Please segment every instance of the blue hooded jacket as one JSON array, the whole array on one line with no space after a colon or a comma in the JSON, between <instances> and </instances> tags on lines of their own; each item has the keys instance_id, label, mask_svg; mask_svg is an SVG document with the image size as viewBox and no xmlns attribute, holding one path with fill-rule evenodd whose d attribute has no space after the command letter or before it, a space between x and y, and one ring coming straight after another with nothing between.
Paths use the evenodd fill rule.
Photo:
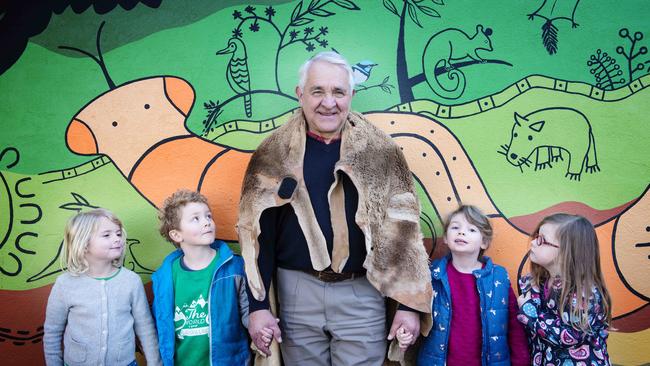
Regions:
<instances>
[{"instance_id":1,"label":"blue hooded jacket","mask_svg":"<svg viewBox=\"0 0 650 366\"><path fill-rule=\"evenodd\" d=\"M250 356L247 331L242 323L239 301L239 287L246 284L243 259L231 251L227 244L219 240L215 240L211 247L219 252L209 293L210 339L210 349L211 365L216 366L245 365L249 363ZM152 276L154 297L153 306L153 312L158 332L160 352L164 366L174 365L175 343L174 312L174 292L172 274L172 262L183 254L182 250L178 249L167 256L160 267Z\"/></svg>"},{"instance_id":2,"label":"blue hooded jacket","mask_svg":"<svg viewBox=\"0 0 650 366\"><path fill-rule=\"evenodd\" d=\"M482 342L482 366L510 366L510 359L508 337L508 302L510 282L506 269L498 265L494 265L490 257L484 256L481 260L484 264L483 268L472 272L475 277L481 308ZM447 256L435 261L430 266L432 277L433 299L432 309L433 315L433 327L428 336L424 338L418 357L417 365L445 365L448 347L449 333L452 314L450 289L447 271L447 265L452 256Z\"/></svg>"}]
</instances>

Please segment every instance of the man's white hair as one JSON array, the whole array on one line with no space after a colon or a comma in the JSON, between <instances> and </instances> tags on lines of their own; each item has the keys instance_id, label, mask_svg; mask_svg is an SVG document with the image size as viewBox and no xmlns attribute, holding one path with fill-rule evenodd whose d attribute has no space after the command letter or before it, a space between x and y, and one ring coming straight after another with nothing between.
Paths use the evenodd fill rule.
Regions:
<instances>
[{"instance_id":1,"label":"man's white hair","mask_svg":"<svg viewBox=\"0 0 650 366\"><path fill-rule=\"evenodd\" d=\"M351 67L345 58L338 53L331 51L327 51L325 52L320 52L305 62L299 70L299 86L300 90L303 90L307 80L307 74L312 64L316 62L324 62L342 67L348 75L349 93L353 91L355 83L354 82L353 72Z\"/></svg>"}]
</instances>

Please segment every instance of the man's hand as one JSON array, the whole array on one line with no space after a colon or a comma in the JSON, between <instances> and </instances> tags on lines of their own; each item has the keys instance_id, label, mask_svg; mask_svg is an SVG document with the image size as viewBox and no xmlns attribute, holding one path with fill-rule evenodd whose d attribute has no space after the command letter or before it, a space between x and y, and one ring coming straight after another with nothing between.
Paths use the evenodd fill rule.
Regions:
<instances>
[{"instance_id":1,"label":"man's hand","mask_svg":"<svg viewBox=\"0 0 650 366\"><path fill-rule=\"evenodd\" d=\"M404 310L397 310L394 317L387 340L391 341L395 338L399 328L400 332L400 339L406 343L403 348L403 342L400 342L400 348L405 349L410 345L414 344L420 332L420 321L418 313ZM410 334L413 337L409 337Z\"/></svg>"},{"instance_id":2,"label":"man's hand","mask_svg":"<svg viewBox=\"0 0 650 366\"><path fill-rule=\"evenodd\" d=\"M256 347L267 356L271 355L270 347L271 341L274 337L278 343L282 343L281 332L278 325L279 319L274 317L269 310L259 310L250 313L249 318L248 332Z\"/></svg>"}]
</instances>

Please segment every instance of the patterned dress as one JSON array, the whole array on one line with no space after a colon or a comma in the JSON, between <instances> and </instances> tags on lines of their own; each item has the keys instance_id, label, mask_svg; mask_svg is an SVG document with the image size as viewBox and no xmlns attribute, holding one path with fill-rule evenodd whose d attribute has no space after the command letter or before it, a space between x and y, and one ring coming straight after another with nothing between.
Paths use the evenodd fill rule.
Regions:
<instances>
[{"instance_id":1,"label":"patterned dress","mask_svg":"<svg viewBox=\"0 0 650 366\"><path fill-rule=\"evenodd\" d=\"M580 366L603 365L610 365L606 344L606 340L608 336L608 326L605 313L602 307L602 296L595 286L589 299L588 320L592 331L586 332L573 328L568 322L570 314L567 309L561 312L557 308L557 303L561 289L561 282L555 281L551 286L541 283L541 288L545 289L543 295L539 288L531 286L532 277L528 275L520 279L519 284L522 293L531 292L531 298L522 305L517 318L525 327L529 337L533 365L556 366L566 366L573 365ZM571 301L575 304L577 300L574 297Z\"/></svg>"}]
</instances>

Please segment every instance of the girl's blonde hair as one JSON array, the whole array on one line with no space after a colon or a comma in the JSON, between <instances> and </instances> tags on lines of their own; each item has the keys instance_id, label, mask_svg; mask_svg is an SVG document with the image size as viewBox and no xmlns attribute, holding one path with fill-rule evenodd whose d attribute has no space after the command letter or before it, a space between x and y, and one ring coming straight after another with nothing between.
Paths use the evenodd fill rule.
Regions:
<instances>
[{"instance_id":1,"label":"girl's blonde hair","mask_svg":"<svg viewBox=\"0 0 650 366\"><path fill-rule=\"evenodd\" d=\"M607 319L607 323L611 325L611 299L605 283L600 264L599 243L593 225L583 216L558 213L544 218L538 225L532 234L531 240L539 234L540 227L545 224L556 225L556 235L559 247L559 252L555 260L559 261L561 273L561 290L557 302L559 311L569 310L569 317L568 322L573 328L586 332L591 332L588 312L594 286L601 297L603 311ZM542 266L531 262L531 271L533 284L539 287L542 283L550 281L550 273ZM562 318L563 322L567 323L567 319Z\"/></svg>"},{"instance_id":2,"label":"girl's blonde hair","mask_svg":"<svg viewBox=\"0 0 650 366\"><path fill-rule=\"evenodd\" d=\"M482 236L483 241L486 245L486 248L479 251L479 258L483 257L483 254L489 247L493 237L493 229L487 216L485 216L481 210L475 206L471 205L462 205L448 215L443 227L443 235L445 235L453 217L458 214L462 214L470 224L476 226Z\"/></svg>"},{"instance_id":3,"label":"girl's blonde hair","mask_svg":"<svg viewBox=\"0 0 650 366\"><path fill-rule=\"evenodd\" d=\"M85 253L91 239L97 230L101 219L105 218L118 226L122 232L122 240L126 241L126 232L120 220L111 212L102 208L98 208L90 211L82 212L70 218L66 225L64 235L64 253L62 257L62 267L67 266L67 271L72 274L77 275L84 273L88 270L88 264L85 258ZM121 267L123 263L126 250L124 250L120 258L113 260L113 265L117 267Z\"/></svg>"}]
</instances>

